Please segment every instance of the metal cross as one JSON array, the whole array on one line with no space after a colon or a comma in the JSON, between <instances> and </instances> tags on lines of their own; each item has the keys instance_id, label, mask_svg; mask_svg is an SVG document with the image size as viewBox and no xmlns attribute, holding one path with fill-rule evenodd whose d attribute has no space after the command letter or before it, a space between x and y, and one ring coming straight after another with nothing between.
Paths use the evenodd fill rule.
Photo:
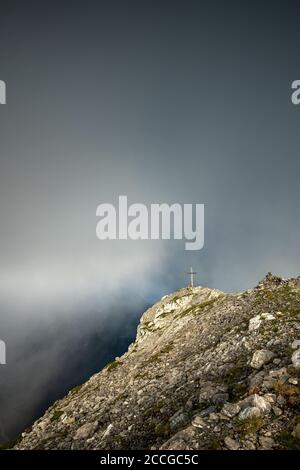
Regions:
<instances>
[{"instance_id":1,"label":"metal cross","mask_svg":"<svg viewBox=\"0 0 300 470\"><path fill-rule=\"evenodd\" d=\"M189 287L192 287L193 289L194 285L194 275L198 274L192 270L194 269L191 266L190 270L191 271L186 274L189 274L190 278L190 283Z\"/></svg>"}]
</instances>

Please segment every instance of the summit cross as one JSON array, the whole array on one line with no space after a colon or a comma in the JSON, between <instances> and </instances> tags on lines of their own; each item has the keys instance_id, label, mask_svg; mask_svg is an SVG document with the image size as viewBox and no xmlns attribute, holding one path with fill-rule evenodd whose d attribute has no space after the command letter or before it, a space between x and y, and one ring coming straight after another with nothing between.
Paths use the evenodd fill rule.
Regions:
<instances>
[{"instance_id":1,"label":"summit cross","mask_svg":"<svg viewBox=\"0 0 300 470\"><path fill-rule=\"evenodd\" d=\"M187 273L190 277L190 282L189 287L192 287L193 289L194 285L194 275L198 274L196 273L198 272L194 272L192 267L191 267L189 272Z\"/></svg>"}]
</instances>

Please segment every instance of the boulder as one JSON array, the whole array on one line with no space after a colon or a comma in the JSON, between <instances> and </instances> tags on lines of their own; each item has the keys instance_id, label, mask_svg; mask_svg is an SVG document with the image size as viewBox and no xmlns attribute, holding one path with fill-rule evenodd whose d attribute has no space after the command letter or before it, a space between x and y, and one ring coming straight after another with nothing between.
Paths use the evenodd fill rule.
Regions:
<instances>
[{"instance_id":1,"label":"boulder","mask_svg":"<svg viewBox=\"0 0 300 470\"><path fill-rule=\"evenodd\" d=\"M239 446L239 442L233 439L229 436L226 436L228 437L225 437L224 442L226 446L229 450L238 450L240 445Z\"/></svg>"},{"instance_id":2,"label":"boulder","mask_svg":"<svg viewBox=\"0 0 300 470\"><path fill-rule=\"evenodd\" d=\"M199 428L204 428L206 427L206 423L205 422L200 416L196 416L193 420L192 423L193 426Z\"/></svg>"},{"instance_id":3,"label":"boulder","mask_svg":"<svg viewBox=\"0 0 300 470\"><path fill-rule=\"evenodd\" d=\"M261 314L261 318L267 321L271 321L276 319L276 318L273 314L266 312Z\"/></svg>"},{"instance_id":4,"label":"boulder","mask_svg":"<svg viewBox=\"0 0 300 470\"><path fill-rule=\"evenodd\" d=\"M239 413L239 420L241 421L245 421L249 419L262 417L261 416L261 411L259 408L255 407L249 407L251 406L247 407Z\"/></svg>"},{"instance_id":5,"label":"boulder","mask_svg":"<svg viewBox=\"0 0 300 470\"><path fill-rule=\"evenodd\" d=\"M298 349L293 353L292 358L292 362L295 368L300 369L300 348Z\"/></svg>"},{"instance_id":6,"label":"boulder","mask_svg":"<svg viewBox=\"0 0 300 470\"><path fill-rule=\"evenodd\" d=\"M249 332L255 331L255 330L259 329L260 326L262 322L261 317L260 315L256 315L256 316L250 319L249 324Z\"/></svg>"},{"instance_id":7,"label":"boulder","mask_svg":"<svg viewBox=\"0 0 300 470\"><path fill-rule=\"evenodd\" d=\"M92 434L94 434L96 430L98 427L98 423L97 421L93 423L87 423L82 426L79 428L77 430L74 437L75 440L85 439L89 438Z\"/></svg>"},{"instance_id":8,"label":"boulder","mask_svg":"<svg viewBox=\"0 0 300 470\"><path fill-rule=\"evenodd\" d=\"M291 345L291 348L294 349L298 349L300 346L300 340L294 340Z\"/></svg>"},{"instance_id":9,"label":"boulder","mask_svg":"<svg viewBox=\"0 0 300 470\"><path fill-rule=\"evenodd\" d=\"M169 420L171 429L174 429L183 425L187 423L188 421L188 415L185 413L181 411L177 411Z\"/></svg>"},{"instance_id":10,"label":"boulder","mask_svg":"<svg viewBox=\"0 0 300 470\"><path fill-rule=\"evenodd\" d=\"M239 404L235 403L225 403L222 409L222 413L226 416L230 418L232 418L237 415L240 411L241 409Z\"/></svg>"},{"instance_id":11,"label":"boulder","mask_svg":"<svg viewBox=\"0 0 300 470\"><path fill-rule=\"evenodd\" d=\"M259 409L261 413L266 413L270 411L271 409L271 405L268 399L266 399L263 397L256 394L249 396L240 402L239 403L241 410L244 410L250 407L253 407Z\"/></svg>"},{"instance_id":12,"label":"boulder","mask_svg":"<svg viewBox=\"0 0 300 470\"><path fill-rule=\"evenodd\" d=\"M275 444L275 442L273 438L264 436L260 436L259 441L259 442L261 446L264 450L269 450L273 448Z\"/></svg>"},{"instance_id":13,"label":"boulder","mask_svg":"<svg viewBox=\"0 0 300 470\"><path fill-rule=\"evenodd\" d=\"M251 367L258 370L262 368L265 364L269 363L275 356L275 354L271 351L264 349L260 350L255 351L252 357L250 364Z\"/></svg>"},{"instance_id":14,"label":"boulder","mask_svg":"<svg viewBox=\"0 0 300 470\"><path fill-rule=\"evenodd\" d=\"M271 410L271 406L270 402L263 397L256 394L254 396L253 394L252 405L252 406L258 408L262 413L266 413L270 411Z\"/></svg>"}]
</instances>

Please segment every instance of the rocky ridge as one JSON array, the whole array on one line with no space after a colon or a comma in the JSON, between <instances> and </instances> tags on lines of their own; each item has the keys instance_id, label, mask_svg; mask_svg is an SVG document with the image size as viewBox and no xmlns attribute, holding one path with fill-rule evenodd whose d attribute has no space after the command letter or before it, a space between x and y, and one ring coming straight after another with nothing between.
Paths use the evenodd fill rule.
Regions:
<instances>
[{"instance_id":1,"label":"rocky ridge","mask_svg":"<svg viewBox=\"0 0 300 470\"><path fill-rule=\"evenodd\" d=\"M185 288L163 298L143 314L138 328L136 340L121 358L117 358L84 384L71 390L67 396L53 404L42 417L23 433L15 449L162 449L169 450L222 449L295 449L300 447L300 278L284 280L269 273L256 287L243 293L231 294L208 288Z\"/></svg>"}]
</instances>

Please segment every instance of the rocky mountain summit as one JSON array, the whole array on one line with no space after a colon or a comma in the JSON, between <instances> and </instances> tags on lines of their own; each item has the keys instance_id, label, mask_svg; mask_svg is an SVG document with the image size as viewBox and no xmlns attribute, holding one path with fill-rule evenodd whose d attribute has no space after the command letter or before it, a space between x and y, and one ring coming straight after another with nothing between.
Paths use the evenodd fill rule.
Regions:
<instances>
[{"instance_id":1,"label":"rocky mountain summit","mask_svg":"<svg viewBox=\"0 0 300 470\"><path fill-rule=\"evenodd\" d=\"M269 274L256 287L243 293L231 294L208 288L185 288L163 298L142 316L135 341L121 358L117 358L84 384L75 388L64 398L58 401L22 435L15 449L142 449L185 450L208 449L295 449L300 447L300 278L285 280Z\"/></svg>"}]
</instances>

